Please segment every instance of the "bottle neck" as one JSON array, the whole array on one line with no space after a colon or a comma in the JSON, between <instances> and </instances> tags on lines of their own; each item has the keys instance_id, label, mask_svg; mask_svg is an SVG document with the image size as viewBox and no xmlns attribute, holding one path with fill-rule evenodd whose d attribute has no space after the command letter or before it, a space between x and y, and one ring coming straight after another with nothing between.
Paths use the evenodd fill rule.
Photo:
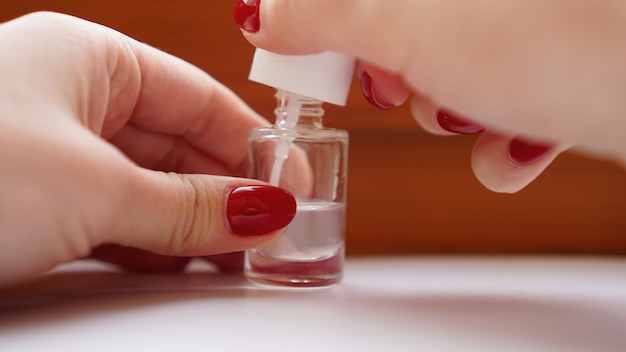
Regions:
<instances>
[{"instance_id":1,"label":"bottle neck","mask_svg":"<svg viewBox=\"0 0 626 352\"><path fill-rule=\"evenodd\" d=\"M278 90L275 96L277 100L277 106L274 111L276 116L276 121L275 125L279 128L283 128L287 129L296 127L323 128L323 120L324 111L322 106L323 102L318 100L282 90Z\"/></svg>"}]
</instances>

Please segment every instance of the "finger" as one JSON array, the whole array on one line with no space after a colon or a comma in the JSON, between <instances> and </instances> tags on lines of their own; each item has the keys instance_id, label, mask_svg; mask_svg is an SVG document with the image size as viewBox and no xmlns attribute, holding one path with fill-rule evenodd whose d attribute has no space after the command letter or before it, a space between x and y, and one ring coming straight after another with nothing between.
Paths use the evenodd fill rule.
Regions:
<instances>
[{"instance_id":1,"label":"finger","mask_svg":"<svg viewBox=\"0 0 626 352\"><path fill-rule=\"evenodd\" d=\"M148 273L155 272L159 273L166 272L179 272L184 270L191 258L189 257L180 257L159 255L151 252L135 248L106 244L94 249L89 257L110 263L132 272Z\"/></svg>"},{"instance_id":2,"label":"finger","mask_svg":"<svg viewBox=\"0 0 626 352\"><path fill-rule=\"evenodd\" d=\"M135 127L152 133L178 137L197 150L212 155L218 160L234 168L242 166L246 157L246 137L249 129L268 124L233 93L202 70L182 60L137 41L109 28L70 16L52 13L37 13L22 17L3 27L3 45L17 48L27 54L22 57L0 56L7 67L14 67L9 78L18 81L29 81L36 77L38 81L50 83L37 85L28 90L28 97L43 102L52 101L70 110L67 115L75 117L82 125L109 140L130 122ZM145 155L163 150L137 143L126 143L124 152ZM22 44L25 40L33 44L26 47ZM58 79L58 72L64 72L62 79ZM12 89L17 92L27 91Z\"/></svg>"},{"instance_id":3,"label":"finger","mask_svg":"<svg viewBox=\"0 0 626 352\"><path fill-rule=\"evenodd\" d=\"M93 249L90 258L100 260L120 267L125 270L133 272L146 273L180 272L184 270L192 257L184 257L160 255L140 249L109 244L105 244ZM221 272L231 273L232 272L240 272L243 268L243 252L237 252L214 255L203 258L217 266Z\"/></svg>"},{"instance_id":4,"label":"finger","mask_svg":"<svg viewBox=\"0 0 626 352\"><path fill-rule=\"evenodd\" d=\"M512 193L519 191L535 179L553 160L558 154L560 150L545 142L534 142L518 138L509 137L490 131L484 133L484 128L464 118L460 118L455 114L440 108L435 108L434 104L423 97L415 96L412 100L412 110L415 117L423 128L431 133L441 135L476 134L482 133L475 145L472 155L472 165L476 176L487 188L497 192Z\"/></svg>"},{"instance_id":5,"label":"finger","mask_svg":"<svg viewBox=\"0 0 626 352\"><path fill-rule=\"evenodd\" d=\"M419 93L414 93L411 100L411 105L413 116L423 129L433 134L441 135L474 134L482 132L484 128L478 124L473 122L466 118L460 118L455 114L447 110L441 108L429 98ZM356 70L357 74L361 79L361 88L366 99L374 106L384 110L400 105L407 99L410 92L409 88L405 84L401 77L389 73L373 66L369 66L365 64L359 63Z\"/></svg>"},{"instance_id":6,"label":"finger","mask_svg":"<svg viewBox=\"0 0 626 352\"><path fill-rule=\"evenodd\" d=\"M227 253L203 257L208 261L214 264L219 268L221 272L225 273L229 273L242 272L244 265L244 252L236 252L232 253Z\"/></svg>"},{"instance_id":7,"label":"finger","mask_svg":"<svg viewBox=\"0 0 626 352\"><path fill-rule=\"evenodd\" d=\"M428 132L438 135L478 134L484 131L484 127L476 123L465 117L459 117L459 115L448 110L437 106L432 100L419 94L415 94L411 100L411 107L413 116L422 128Z\"/></svg>"},{"instance_id":8,"label":"finger","mask_svg":"<svg viewBox=\"0 0 626 352\"><path fill-rule=\"evenodd\" d=\"M490 190L503 193L514 193L522 189L535 179L554 160L558 154L568 148L564 146L556 146L543 141L533 141L518 137L513 137L484 131L479 137L472 152L472 168L479 181Z\"/></svg>"},{"instance_id":9,"label":"finger","mask_svg":"<svg viewBox=\"0 0 626 352\"><path fill-rule=\"evenodd\" d=\"M400 28L388 25L392 23L401 23L402 17L411 15L401 9L407 5L402 2L372 1L357 1L351 0L339 2L332 1L296 2L277 0L255 0L253 1L238 1L235 8L235 21L244 29L244 33L253 44L271 51L283 54L307 54L330 50L354 54L363 59L382 68L388 68L389 62L380 59L381 54L391 60L397 60L398 48L393 48L394 44L385 39L395 36L402 42L402 38L409 39L413 36ZM361 55L371 51L372 42L380 46L379 55ZM386 31L375 31L378 25L383 25ZM389 49L388 53L383 53L385 46ZM325 25L319 25L321 20ZM351 30L346 30L348 25ZM382 61L385 65L381 66Z\"/></svg>"},{"instance_id":10,"label":"finger","mask_svg":"<svg viewBox=\"0 0 626 352\"><path fill-rule=\"evenodd\" d=\"M154 143L138 143L134 138L137 134L130 134L123 131L107 132L115 135L113 139L127 154L133 154L133 159L157 158L166 154L183 159L190 148L209 155L232 169L241 169L247 157L247 134L253 128L269 123L254 112L232 92L201 70L181 60L140 43L135 43L135 55L141 75L141 86L129 122L136 132L143 131L157 135L177 137L166 143L153 139ZM117 116L108 116L114 121L120 120Z\"/></svg>"},{"instance_id":11,"label":"finger","mask_svg":"<svg viewBox=\"0 0 626 352\"><path fill-rule=\"evenodd\" d=\"M180 272L184 270L192 258L188 257L168 256L155 254L151 252L139 249L114 245L102 245L94 249L89 257L95 259L103 261L118 266L126 271L142 273L157 273ZM244 252L234 252L203 257L204 259L213 264L223 273L229 273L242 272L243 266Z\"/></svg>"},{"instance_id":12,"label":"finger","mask_svg":"<svg viewBox=\"0 0 626 352\"><path fill-rule=\"evenodd\" d=\"M235 160L220 160L212 154L207 153L195 147L184 139L180 137L151 132L129 124L123 128L113 137L109 141L120 149L132 160L140 166L154 170L182 173L197 173L217 175L240 176L246 176L247 160L244 155L240 165L236 165ZM241 142L245 146L247 142Z\"/></svg>"},{"instance_id":13,"label":"finger","mask_svg":"<svg viewBox=\"0 0 626 352\"><path fill-rule=\"evenodd\" d=\"M298 199L309 198L313 197L314 180L312 166L313 161L309 160L307 153L302 147L285 139L274 139L256 135L256 133L252 135L251 146L251 153L250 157L252 168L251 173L251 177L276 185L286 190L292 194ZM277 161L283 163L278 171L273 166L278 165Z\"/></svg>"},{"instance_id":14,"label":"finger","mask_svg":"<svg viewBox=\"0 0 626 352\"><path fill-rule=\"evenodd\" d=\"M101 242L143 249L157 254L181 256L202 256L240 251L262 245L279 235L295 215L296 208L294 196L279 188L268 186L259 181L219 176L168 174L133 167L131 172L126 176L127 186L114 213L115 220L106 233Z\"/></svg>"},{"instance_id":15,"label":"finger","mask_svg":"<svg viewBox=\"0 0 626 352\"><path fill-rule=\"evenodd\" d=\"M625 143L621 133L626 127L626 119L622 118L626 105L620 92L625 89L623 64L626 57L619 34L624 30L623 7L615 2L603 7L590 7L586 1L566 6L559 2L504 1L496 3L487 1L471 2L355 0L337 1L330 0L308 1L269 0L246 1L239 0L258 11L248 11L248 17L258 15L257 27L247 26L251 21L239 10L239 23L244 28L246 37L253 45L284 54L304 54L331 50L350 54L389 72L403 75L406 83L413 91L421 92L440 105L473 118L482 125L511 134L520 133L539 139L555 139L567 144L580 143L588 148L624 158Z\"/></svg>"},{"instance_id":16,"label":"finger","mask_svg":"<svg viewBox=\"0 0 626 352\"><path fill-rule=\"evenodd\" d=\"M386 110L396 106L402 105L407 99L409 95L409 89L404 83L401 77L380 69L374 66L359 62L356 67L356 75L361 79L361 88L364 96L368 102L379 109Z\"/></svg>"}]
</instances>

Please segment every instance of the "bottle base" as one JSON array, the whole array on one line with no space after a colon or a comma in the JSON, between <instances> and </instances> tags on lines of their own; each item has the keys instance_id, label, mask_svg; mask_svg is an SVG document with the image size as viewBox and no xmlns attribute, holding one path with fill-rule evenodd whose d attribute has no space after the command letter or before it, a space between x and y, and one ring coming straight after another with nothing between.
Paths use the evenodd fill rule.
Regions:
<instances>
[{"instance_id":1,"label":"bottle base","mask_svg":"<svg viewBox=\"0 0 626 352\"><path fill-rule=\"evenodd\" d=\"M282 261L275 258L269 258L259 254L254 250L248 250L246 256L245 277L252 282L264 285L295 287L318 287L329 286L340 282L343 275L343 261L344 255L342 251L328 258L317 261Z\"/></svg>"}]
</instances>

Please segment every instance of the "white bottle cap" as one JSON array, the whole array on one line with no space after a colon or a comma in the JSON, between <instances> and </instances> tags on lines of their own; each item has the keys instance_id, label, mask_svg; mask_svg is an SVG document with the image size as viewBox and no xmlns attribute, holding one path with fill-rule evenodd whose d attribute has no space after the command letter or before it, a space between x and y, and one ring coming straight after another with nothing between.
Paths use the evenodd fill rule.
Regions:
<instances>
[{"instance_id":1,"label":"white bottle cap","mask_svg":"<svg viewBox=\"0 0 626 352\"><path fill-rule=\"evenodd\" d=\"M301 95L338 105L345 105L354 73L355 59L351 56L334 52L324 52L317 54L298 56L281 55L269 52L262 49L256 49L249 76L250 80Z\"/></svg>"}]
</instances>

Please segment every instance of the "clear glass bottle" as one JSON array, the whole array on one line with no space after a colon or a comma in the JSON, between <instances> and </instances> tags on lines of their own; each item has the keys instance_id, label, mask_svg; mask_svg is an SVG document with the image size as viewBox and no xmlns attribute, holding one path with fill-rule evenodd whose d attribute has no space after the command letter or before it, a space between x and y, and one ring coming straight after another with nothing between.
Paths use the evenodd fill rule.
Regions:
<instances>
[{"instance_id":1,"label":"clear glass bottle","mask_svg":"<svg viewBox=\"0 0 626 352\"><path fill-rule=\"evenodd\" d=\"M290 191L297 199L297 214L281 237L266 245L246 252L245 275L249 280L260 283L288 286L323 286L340 282L343 272L345 233L347 178L348 135L346 131L323 127L322 121L324 112L321 101L280 90L277 94L276 122L274 126L252 130L249 137L249 150L251 177L265 181Z\"/></svg>"}]
</instances>

